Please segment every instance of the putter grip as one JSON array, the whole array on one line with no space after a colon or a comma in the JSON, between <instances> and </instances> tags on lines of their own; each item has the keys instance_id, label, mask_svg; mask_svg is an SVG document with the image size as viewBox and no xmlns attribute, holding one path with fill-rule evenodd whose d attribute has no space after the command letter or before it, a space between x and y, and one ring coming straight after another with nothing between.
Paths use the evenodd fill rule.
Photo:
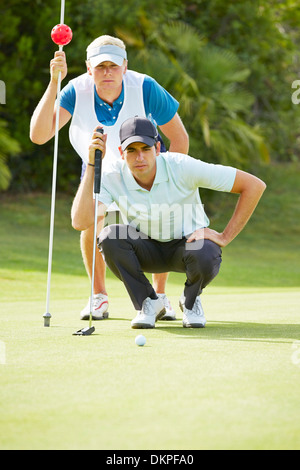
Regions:
<instances>
[{"instance_id":1,"label":"putter grip","mask_svg":"<svg viewBox=\"0 0 300 470\"><path fill-rule=\"evenodd\" d=\"M102 160L102 151L101 151L97 149L95 152L95 166L94 185L94 193L99 195L100 191L101 180ZM100 128L97 128L97 132L103 134L103 128L98 127Z\"/></svg>"}]
</instances>

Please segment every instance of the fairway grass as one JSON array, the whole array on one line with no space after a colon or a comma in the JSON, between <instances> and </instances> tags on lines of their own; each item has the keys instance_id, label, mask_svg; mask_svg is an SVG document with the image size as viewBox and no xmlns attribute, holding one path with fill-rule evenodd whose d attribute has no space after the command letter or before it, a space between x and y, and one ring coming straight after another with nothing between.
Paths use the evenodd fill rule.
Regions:
<instances>
[{"instance_id":1,"label":"fairway grass","mask_svg":"<svg viewBox=\"0 0 300 470\"><path fill-rule=\"evenodd\" d=\"M136 347L134 340L139 331L130 329L130 322L134 313L121 284L113 278L109 278L108 285L111 292L110 320L94 323L96 330L91 337L76 337L71 334L87 323L78 320L82 301L80 292L85 290L86 279L70 276L54 275L51 328L43 328L44 305L41 294L36 300L24 300L17 295L1 303L1 327L0 340L5 346L5 358L2 351L0 404L0 449L185 449L300 449L300 427L299 389L300 383L300 325L297 321L300 301L300 293L298 289L242 288L209 288L202 299L208 321L207 328L199 330L182 329L180 313L176 322L158 322L155 330L143 331L148 341L144 347ZM170 279L168 288L170 300L177 308L178 285ZM76 287L76 299L62 293L61 284Z\"/></svg>"}]
</instances>

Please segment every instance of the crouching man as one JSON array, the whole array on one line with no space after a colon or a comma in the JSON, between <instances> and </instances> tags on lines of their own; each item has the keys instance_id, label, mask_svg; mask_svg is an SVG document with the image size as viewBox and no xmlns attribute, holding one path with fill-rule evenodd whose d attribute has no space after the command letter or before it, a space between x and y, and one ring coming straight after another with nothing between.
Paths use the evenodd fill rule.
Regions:
<instances>
[{"instance_id":1,"label":"crouching man","mask_svg":"<svg viewBox=\"0 0 300 470\"><path fill-rule=\"evenodd\" d=\"M253 175L231 167L209 164L182 154L166 152L161 154L156 127L147 118L135 117L124 122L120 130L120 151L122 159L116 162L112 171L103 174L102 179L98 213L101 218L112 203L116 202L127 224L107 226L101 233L98 240L100 249L109 268L124 284L137 313L131 324L132 328L155 328L155 322L165 314L164 306L144 273L182 272L186 274L186 281L180 301L180 306L183 312L183 327L204 328L206 321L200 299L201 292L218 274L221 262L222 248L227 246L244 228L256 207L266 187L265 183ZM72 208L72 224L76 230L85 230L94 223L94 204L93 191L95 150L100 149L105 157L106 136L94 131L89 151L89 165L74 200ZM199 188L208 188L212 190L235 193L240 195L234 212L222 234L209 227L209 220L204 211L199 194Z\"/></svg>"}]
</instances>

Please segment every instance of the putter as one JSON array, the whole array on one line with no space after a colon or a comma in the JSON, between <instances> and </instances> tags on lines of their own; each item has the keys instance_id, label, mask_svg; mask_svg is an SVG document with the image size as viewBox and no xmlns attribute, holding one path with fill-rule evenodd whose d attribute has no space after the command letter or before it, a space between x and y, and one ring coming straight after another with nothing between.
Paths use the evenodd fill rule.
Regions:
<instances>
[{"instance_id":1,"label":"putter","mask_svg":"<svg viewBox=\"0 0 300 470\"><path fill-rule=\"evenodd\" d=\"M92 334L96 329L92 326L93 306L94 288L95 265L97 234L98 205L100 191L101 181L102 157L102 152L98 148L95 152L95 163L94 186L95 202L94 225L93 250L92 275L91 286L90 307L89 326L79 330L72 335L81 336L88 336ZM97 132L103 134L103 128L97 128Z\"/></svg>"}]
</instances>

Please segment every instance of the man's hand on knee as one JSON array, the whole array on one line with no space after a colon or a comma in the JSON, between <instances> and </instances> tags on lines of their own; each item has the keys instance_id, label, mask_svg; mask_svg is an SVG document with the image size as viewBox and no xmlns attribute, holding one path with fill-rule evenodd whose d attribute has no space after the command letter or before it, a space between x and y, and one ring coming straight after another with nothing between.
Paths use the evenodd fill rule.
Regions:
<instances>
[{"instance_id":1,"label":"man's hand on knee","mask_svg":"<svg viewBox=\"0 0 300 470\"><path fill-rule=\"evenodd\" d=\"M225 239L224 234L208 228L203 228L197 230L188 238L187 243L191 243L194 241L206 239L211 241L215 243L221 247L225 247L227 245L227 241Z\"/></svg>"}]
</instances>

